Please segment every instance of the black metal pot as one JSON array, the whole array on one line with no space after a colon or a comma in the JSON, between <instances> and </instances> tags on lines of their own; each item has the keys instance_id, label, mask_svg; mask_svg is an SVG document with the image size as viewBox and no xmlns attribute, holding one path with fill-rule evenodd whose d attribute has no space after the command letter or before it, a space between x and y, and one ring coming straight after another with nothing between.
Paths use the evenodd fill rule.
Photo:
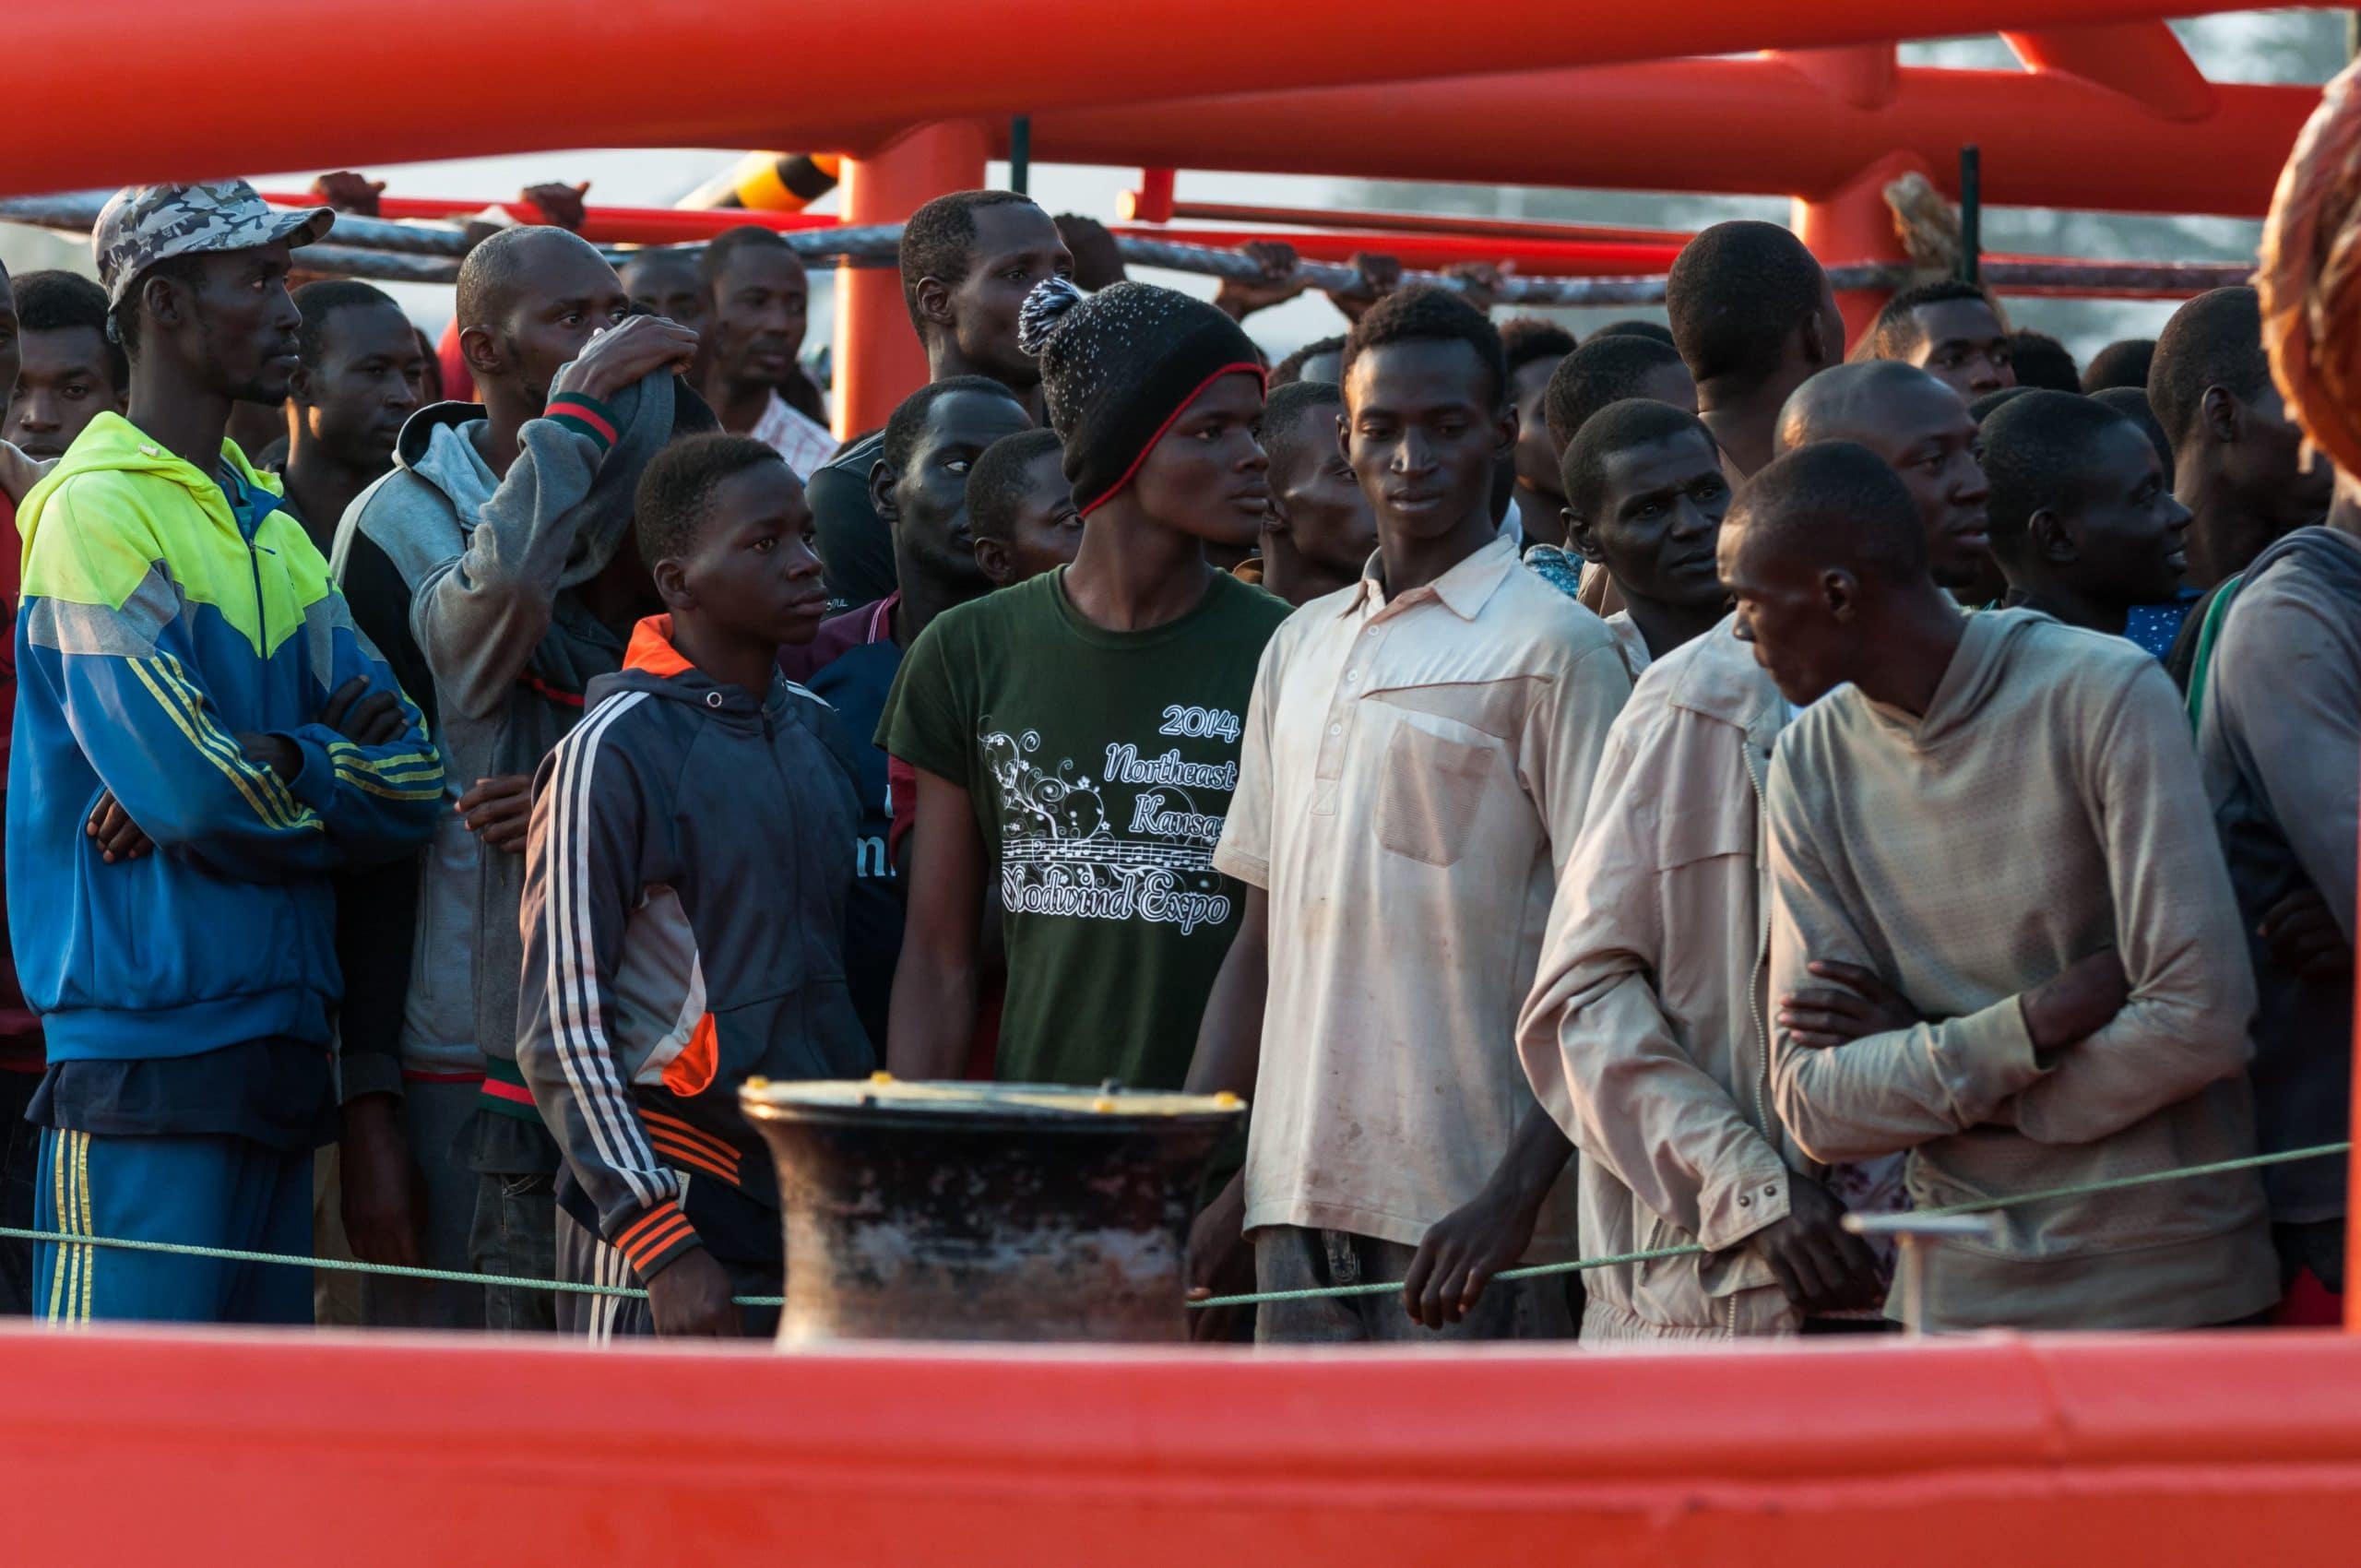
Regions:
<instances>
[{"instance_id":1,"label":"black metal pot","mask_svg":"<svg viewBox=\"0 0 2361 1568\"><path fill-rule=\"evenodd\" d=\"M1016 1085L900 1083L882 1076L868 1082L749 1083L742 1092L742 1109L770 1144L777 1164L788 1265L780 1344L884 1339L991 1341L1173 1341L1186 1338L1182 1251L1207 1160L1244 1111L1236 1096L1197 1097Z\"/></svg>"}]
</instances>

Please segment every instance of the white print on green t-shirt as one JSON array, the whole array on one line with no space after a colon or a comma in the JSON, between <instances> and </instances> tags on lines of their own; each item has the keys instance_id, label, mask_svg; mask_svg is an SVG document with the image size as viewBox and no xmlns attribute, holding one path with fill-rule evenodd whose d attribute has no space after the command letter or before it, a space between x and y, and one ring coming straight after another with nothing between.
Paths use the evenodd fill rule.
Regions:
<instances>
[{"instance_id":1,"label":"white print on green t-shirt","mask_svg":"<svg viewBox=\"0 0 2361 1568\"><path fill-rule=\"evenodd\" d=\"M1143 759L1135 743L1109 744L1105 775L1107 781L1140 785L1159 785L1232 791L1236 786L1239 765L1235 760L1218 765L1183 762L1177 749L1169 750L1160 756Z\"/></svg>"},{"instance_id":2,"label":"white print on green t-shirt","mask_svg":"<svg viewBox=\"0 0 2361 1568\"><path fill-rule=\"evenodd\" d=\"M1242 721L1237 714L1222 709L1190 706L1171 705L1163 709L1164 723L1159 728L1159 734L1196 738L1217 738L1235 743L1242 733Z\"/></svg>"},{"instance_id":3,"label":"white print on green t-shirt","mask_svg":"<svg viewBox=\"0 0 2361 1568\"><path fill-rule=\"evenodd\" d=\"M1129 819L1110 818L1110 802L1097 780L1064 758L1051 771L1038 765L1039 733L1030 730L1015 735L991 729L988 719L978 738L1000 826L1003 906L1013 914L1115 921L1135 920L1178 926L1182 934L1228 921L1233 904L1224 878L1212 868L1211 854L1222 828L1223 815L1198 809L1188 790L1228 791L1235 788L1237 765L1185 763L1175 750L1144 760L1133 743L1107 746L1106 785L1154 787L1133 795Z\"/></svg>"}]
</instances>

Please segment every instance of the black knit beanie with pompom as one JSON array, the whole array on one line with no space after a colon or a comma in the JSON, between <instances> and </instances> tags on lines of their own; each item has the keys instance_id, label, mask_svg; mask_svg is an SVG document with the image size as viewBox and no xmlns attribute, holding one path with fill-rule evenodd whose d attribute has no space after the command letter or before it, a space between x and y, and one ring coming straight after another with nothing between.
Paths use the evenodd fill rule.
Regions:
<instances>
[{"instance_id":1,"label":"black knit beanie with pompom","mask_svg":"<svg viewBox=\"0 0 2361 1568\"><path fill-rule=\"evenodd\" d=\"M1264 374L1254 347L1234 320L1210 304L1171 290L1125 280L1088 296L1064 279L1050 279L1032 290L1020 311L1019 346L1038 359L1050 425L1064 446L1063 469L1078 510L1086 516L1121 491L1167 429L1212 382L1228 373Z\"/></svg>"}]
</instances>

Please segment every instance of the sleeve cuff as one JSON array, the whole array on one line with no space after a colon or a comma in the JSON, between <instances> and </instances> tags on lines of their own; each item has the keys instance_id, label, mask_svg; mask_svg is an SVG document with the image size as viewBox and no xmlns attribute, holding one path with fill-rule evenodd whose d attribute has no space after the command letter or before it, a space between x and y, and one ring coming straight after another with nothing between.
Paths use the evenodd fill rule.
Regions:
<instances>
[{"instance_id":1,"label":"sleeve cuff","mask_svg":"<svg viewBox=\"0 0 2361 1568\"><path fill-rule=\"evenodd\" d=\"M575 434L588 437L596 444L601 456L615 446L618 437L618 422L612 410L597 400L577 393L568 393L552 400L544 410L543 417Z\"/></svg>"},{"instance_id":2,"label":"sleeve cuff","mask_svg":"<svg viewBox=\"0 0 2361 1568\"><path fill-rule=\"evenodd\" d=\"M1270 885L1270 872L1267 860L1225 842L1217 844L1211 862L1216 870L1257 888L1268 891Z\"/></svg>"},{"instance_id":3,"label":"sleeve cuff","mask_svg":"<svg viewBox=\"0 0 2361 1568\"><path fill-rule=\"evenodd\" d=\"M1790 1170L1766 1146L1762 1146L1760 1160L1750 1159L1743 1170L1708 1181L1699 1196L1701 1227L1697 1241L1709 1252L1722 1252L1790 1214Z\"/></svg>"},{"instance_id":4,"label":"sleeve cuff","mask_svg":"<svg viewBox=\"0 0 2361 1568\"><path fill-rule=\"evenodd\" d=\"M684 1253L701 1245L701 1239L675 1200L668 1200L647 1210L622 1226L612 1236L610 1244L623 1253L643 1284Z\"/></svg>"},{"instance_id":5,"label":"sleeve cuff","mask_svg":"<svg viewBox=\"0 0 2361 1568\"><path fill-rule=\"evenodd\" d=\"M326 748L317 741L303 733L281 731L282 736L294 744L302 759L302 766L295 778L285 782L285 787L294 798L316 813L325 813L334 804L337 780L333 763Z\"/></svg>"},{"instance_id":6,"label":"sleeve cuff","mask_svg":"<svg viewBox=\"0 0 2361 1568\"><path fill-rule=\"evenodd\" d=\"M2047 1075L2036 1057L2018 997L2012 994L1976 1012L1939 1026L1936 1031L1935 1063L1964 1127L1987 1121L1999 1104Z\"/></svg>"},{"instance_id":7,"label":"sleeve cuff","mask_svg":"<svg viewBox=\"0 0 2361 1568\"><path fill-rule=\"evenodd\" d=\"M398 1061L393 1056L376 1051L340 1054L338 1062L338 1104L347 1104L371 1094L389 1094L400 1099L404 1093L404 1084Z\"/></svg>"}]
</instances>

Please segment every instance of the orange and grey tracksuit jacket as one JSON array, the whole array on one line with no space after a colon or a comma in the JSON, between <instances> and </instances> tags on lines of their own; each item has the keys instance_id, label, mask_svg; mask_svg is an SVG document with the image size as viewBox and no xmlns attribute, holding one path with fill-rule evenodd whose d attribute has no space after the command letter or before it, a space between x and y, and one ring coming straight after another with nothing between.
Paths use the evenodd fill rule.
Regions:
<instances>
[{"instance_id":1,"label":"orange and grey tracksuit jacket","mask_svg":"<svg viewBox=\"0 0 2361 1568\"><path fill-rule=\"evenodd\" d=\"M525 951L516 1055L528 1088L566 1161L560 1200L627 1258L643 1282L701 1241L701 1208L742 1218L748 1205L777 1209L770 1158L737 1109L738 1087L753 1075L784 1080L865 1075L875 1061L846 986L842 936L858 809L852 756L824 700L781 678L762 696L713 682L671 647L669 616L641 623L621 672L591 683L586 716L537 773L520 927Z\"/></svg>"}]
</instances>

